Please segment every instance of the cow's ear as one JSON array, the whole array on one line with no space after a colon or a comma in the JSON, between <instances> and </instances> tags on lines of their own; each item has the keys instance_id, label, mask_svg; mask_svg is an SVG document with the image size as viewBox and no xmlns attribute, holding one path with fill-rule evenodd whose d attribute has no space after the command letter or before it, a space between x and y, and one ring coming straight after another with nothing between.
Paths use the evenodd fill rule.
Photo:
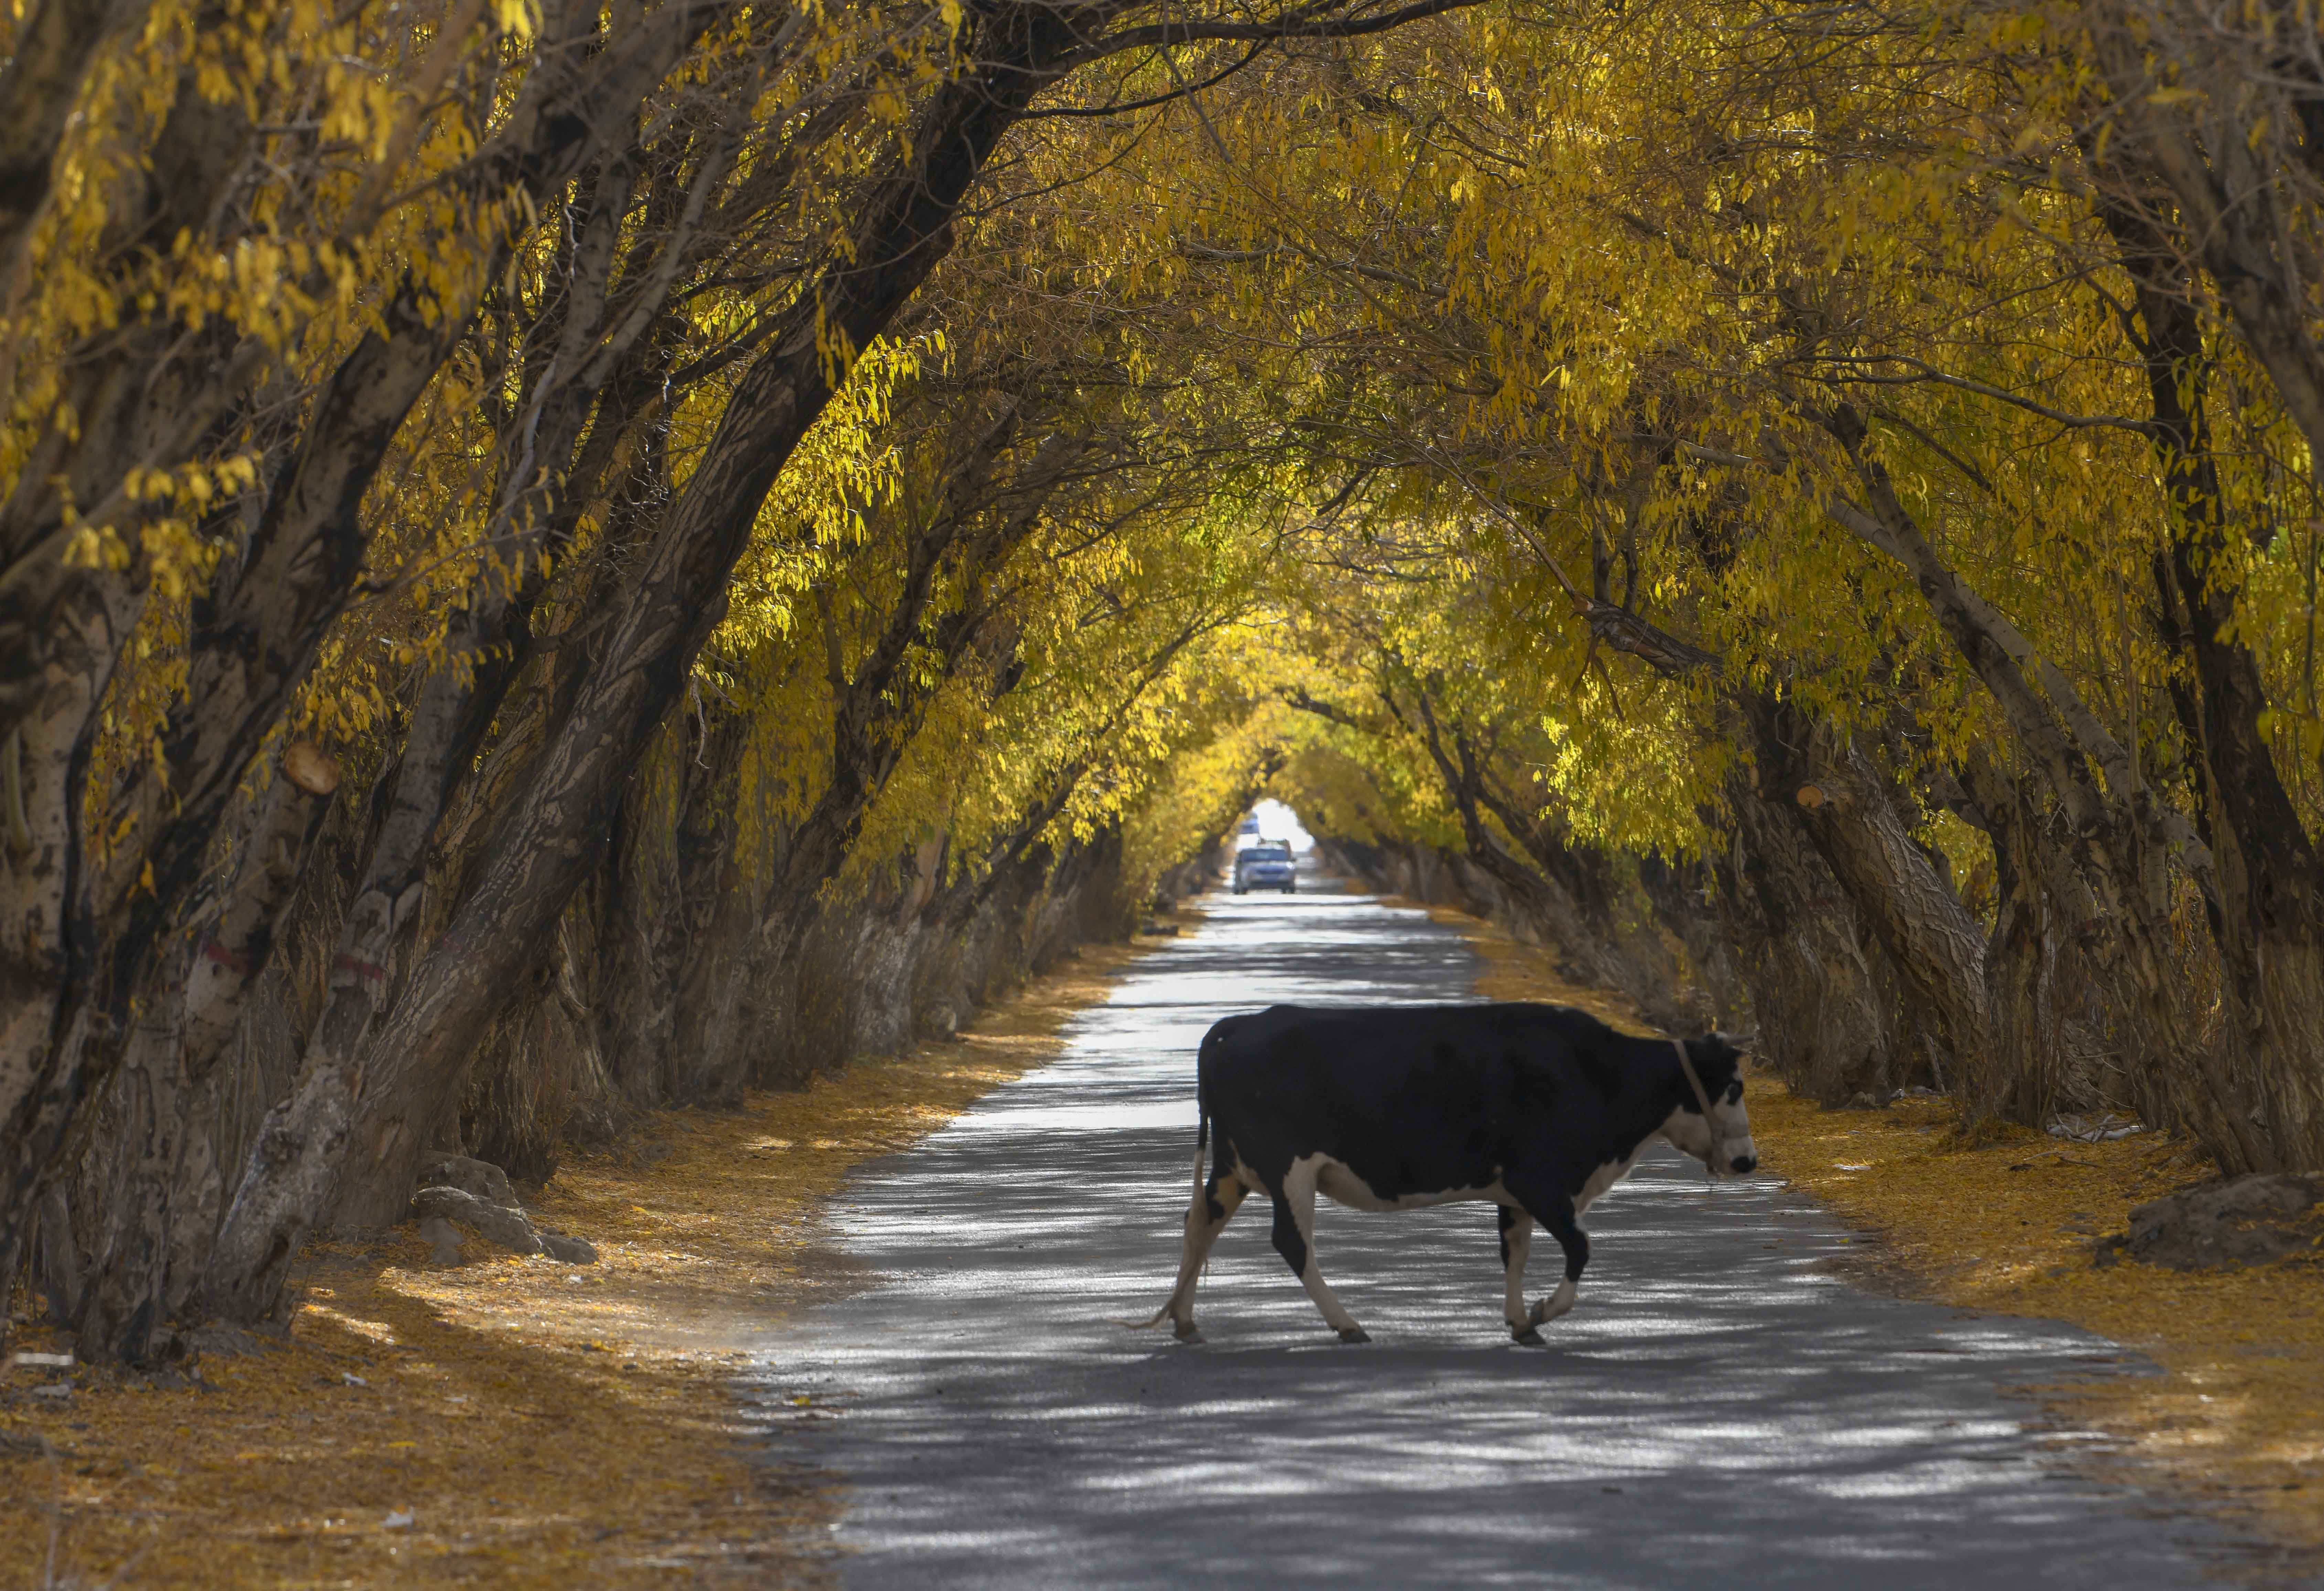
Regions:
<instances>
[{"instance_id":1,"label":"cow's ear","mask_svg":"<svg viewBox=\"0 0 2324 1591\"><path fill-rule=\"evenodd\" d=\"M1689 1046L1707 1077L1719 1078L1718 1087L1722 1088L1740 1078L1745 1050L1730 1034L1713 1031Z\"/></svg>"},{"instance_id":2,"label":"cow's ear","mask_svg":"<svg viewBox=\"0 0 2324 1591\"><path fill-rule=\"evenodd\" d=\"M1686 1050L1704 1076L1706 1084L1723 1088L1727 1081L1739 1076L1742 1054L1724 1034L1714 1031L1685 1041Z\"/></svg>"}]
</instances>

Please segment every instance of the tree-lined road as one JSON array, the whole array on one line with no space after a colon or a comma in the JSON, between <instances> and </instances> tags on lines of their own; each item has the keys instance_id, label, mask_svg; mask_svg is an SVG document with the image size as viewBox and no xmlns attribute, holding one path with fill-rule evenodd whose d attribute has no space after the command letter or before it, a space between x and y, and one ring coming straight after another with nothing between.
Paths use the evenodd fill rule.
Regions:
<instances>
[{"instance_id":1,"label":"tree-lined road","mask_svg":"<svg viewBox=\"0 0 2324 1591\"><path fill-rule=\"evenodd\" d=\"M1005 1087L918 1148L870 1168L835 1209L838 1239L885 1281L811 1314L774 1345L758 1374L780 1456L829 1466L850 1487L840 1538L846 1584L858 1587L1189 1586L1212 1581L1272 1586L2200 1586L2246 1551L2220 1524L2064 1469L2035 1409L2002 1388L2136 1371L2112 1345L2057 1324L1983 1317L1871 1296L1832 1273L1844 1230L1767 1178L1706 1189L1698 1168L1661 1149L1590 1213L1595 1252L1580 1305L1540 1351L1515 1348L1500 1323L1493 1211L1482 1205L1376 1216L1324 1207L1317 1246L1323 1271L1376 1341L1341 1346L1269 1246L1264 1199L1254 1200L1223 1235L1196 1308L1207 1342L1191 1349L1110 1323L1153 1310L1173 1278L1194 1142L1194 1049L1217 1016L1277 1001L1351 1003L1467 999L1477 966L1453 931L1363 896L1323 892L1216 901L1199 931L1135 964L1107 1004L1082 1014L1058 1062ZM1535 1294L1554 1283L1554 1253L1536 1255Z\"/></svg>"}]
</instances>

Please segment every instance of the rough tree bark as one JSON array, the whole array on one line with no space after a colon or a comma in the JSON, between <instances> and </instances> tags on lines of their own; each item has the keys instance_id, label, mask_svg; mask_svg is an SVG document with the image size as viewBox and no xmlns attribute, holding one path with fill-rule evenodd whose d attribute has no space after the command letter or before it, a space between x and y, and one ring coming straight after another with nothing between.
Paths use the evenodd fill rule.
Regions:
<instances>
[{"instance_id":1,"label":"rough tree bark","mask_svg":"<svg viewBox=\"0 0 2324 1591\"><path fill-rule=\"evenodd\" d=\"M12 1283L37 1184L88 1091L80 1052L96 1018L88 996L104 974L108 923L119 903L121 867L106 874L90 866L86 779L115 665L139 623L150 570L141 555L124 569L68 559L76 504L87 523L121 524L134 537L140 512L120 489L123 472L140 463L183 457L210 434L257 365L248 340L216 329L189 338L169 315L150 310L106 338L101 349L68 364L57 413L35 439L0 508L0 769L7 791L8 856L0 878L0 1292ZM202 227L243 159L248 126L237 109L208 104L186 73L163 128L152 172L110 220L105 241L116 284L127 289L146 255L181 228ZM119 848L134 883L138 835Z\"/></svg>"},{"instance_id":2,"label":"rough tree bark","mask_svg":"<svg viewBox=\"0 0 2324 1591\"><path fill-rule=\"evenodd\" d=\"M1794 803L1803 826L1862 921L1875 933L1914 1012L1949 1050L1967 1117L1972 1124L1995 1112L2012 1087L2025 1058L2005 1049L1994 1023L1985 981L1985 935L1910 832L1886 782L1849 738L1772 699L1760 698L1746 707L1757 743L1761 795Z\"/></svg>"},{"instance_id":3,"label":"rough tree bark","mask_svg":"<svg viewBox=\"0 0 2324 1591\"><path fill-rule=\"evenodd\" d=\"M1749 992L1757 1034L1756 1052L1769 1059L1794 1088L1828 1105L1842 1105L1862 1092L1878 1093L1899 1085L1911 1068L1897 1054L1891 1001L1873 964L1880 954L1877 942L1860 930L1848 899L1803 828L1795 804L1765 800L1738 774L1728 784L1728 847L1714 860L1720 901L1741 977Z\"/></svg>"},{"instance_id":4,"label":"rough tree bark","mask_svg":"<svg viewBox=\"0 0 2324 1591\"><path fill-rule=\"evenodd\" d=\"M673 1099L672 1068L678 1015L671 969L681 962L684 894L675 847L660 829L657 806L672 764L684 775L691 759L666 745L652 754L660 765L632 785L620 807L607 861L597 885L599 952L589 1004L616 1096L606 1103L612 1119Z\"/></svg>"},{"instance_id":5,"label":"rough tree bark","mask_svg":"<svg viewBox=\"0 0 2324 1591\"><path fill-rule=\"evenodd\" d=\"M44 1202L42 1272L52 1317L73 1330L83 1359L143 1363L166 1354L207 1259L224 1191L215 1138L223 1061L257 972L266 964L281 920L294 897L339 778L335 763L310 742L289 745L252 819L237 870L217 902L175 938L146 994L107 1101L75 1177Z\"/></svg>"},{"instance_id":6,"label":"rough tree bark","mask_svg":"<svg viewBox=\"0 0 2324 1591\"><path fill-rule=\"evenodd\" d=\"M746 1072L736 1052L744 979L740 976L759 918L761 881L745 881L739 864L741 779L752 726L747 716L726 711L700 739L688 768L676 835L677 896L673 910L681 936L667 947L673 956L666 973L673 992L673 1052L667 1063L670 1096L677 1103L729 1105L738 1101Z\"/></svg>"},{"instance_id":7,"label":"rough tree bark","mask_svg":"<svg viewBox=\"0 0 2324 1591\"><path fill-rule=\"evenodd\" d=\"M1986 953L1987 983L1994 1022L2023 1063L2001 1108L2012 1120L2039 1125L2052 1110L2063 1085L2068 1039L2057 994L2063 968L2077 956L2103 955L2103 931L2086 888L2043 833L2043 813L2034 780L2005 772L1984 745L1974 745L1963 757L1951 782L1941 782L1938 795L1955 813L1987 835L1993 847L1997 874L1995 920ZM2174 1108L2153 1067L2129 1067L2141 1118L2160 1127L2175 1124Z\"/></svg>"}]
</instances>

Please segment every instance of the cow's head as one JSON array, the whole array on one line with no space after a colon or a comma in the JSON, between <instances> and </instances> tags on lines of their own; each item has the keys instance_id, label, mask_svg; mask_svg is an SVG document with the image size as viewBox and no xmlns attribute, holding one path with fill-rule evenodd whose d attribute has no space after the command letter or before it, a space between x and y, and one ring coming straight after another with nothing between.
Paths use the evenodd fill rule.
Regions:
<instances>
[{"instance_id":1,"label":"cow's head","mask_svg":"<svg viewBox=\"0 0 2324 1591\"><path fill-rule=\"evenodd\" d=\"M1682 1042L1711 1106L1708 1122L1692 1087L1682 1076L1679 1081L1679 1104L1665 1125L1665 1136L1683 1152L1704 1161L1715 1174L1746 1174L1756 1169L1757 1160L1743 1098L1741 1063L1748 1041L1716 1032Z\"/></svg>"}]
</instances>

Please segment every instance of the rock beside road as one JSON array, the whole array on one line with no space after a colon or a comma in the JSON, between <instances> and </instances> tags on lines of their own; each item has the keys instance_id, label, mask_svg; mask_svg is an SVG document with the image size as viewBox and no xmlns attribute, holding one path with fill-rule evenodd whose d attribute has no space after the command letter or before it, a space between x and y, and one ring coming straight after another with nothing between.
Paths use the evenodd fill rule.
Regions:
<instances>
[{"instance_id":1,"label":"rock beside road","mask_svg":"<svg viewBox=\"0 0 2324 1591\"><path fill-rule=\"evenodd\" d=\"M510 1179L503 1169L492 1163L444 1152L431 1152L425 1156L419 1179L422 1186L447 1186L500 1206L513 1208L518 1205Z\"/></svg>"},{"instance_id":2,"label":"rock beside road","mask_svg":"<svg viewBox=\"0 0 2324 1591\"><path fill-rule=\"evenodd\" d=\"M2127 1257L2182 1271L2236 1263L2262 1263L2315 1245L2324 1234L2324 1180L2295 1175L2251 1174L2209 1183L2138 1206L2130 1212L2130 1231L2102 1241L2096 1261L2103 1266Z\"/></svg>"},{"instance_id":3,"label":"rock beside road","mask_svg":"<svg viewBox=\"0 0 2324 1591\"><path fill-rule=\"evenodd\" d=\"M423 1186L415 1193L411 1214L421 1222L421 1234L436 1245L436 1260L445 1263L459 1263L466 1236L477 1237L519 1254L541 1254L565 1263L590 1263L598 1257L593 1244L582 1239L540 1231L521 1208L484 1198L460 1187L441 1183Z\"/></svg>"}]
</instances>

